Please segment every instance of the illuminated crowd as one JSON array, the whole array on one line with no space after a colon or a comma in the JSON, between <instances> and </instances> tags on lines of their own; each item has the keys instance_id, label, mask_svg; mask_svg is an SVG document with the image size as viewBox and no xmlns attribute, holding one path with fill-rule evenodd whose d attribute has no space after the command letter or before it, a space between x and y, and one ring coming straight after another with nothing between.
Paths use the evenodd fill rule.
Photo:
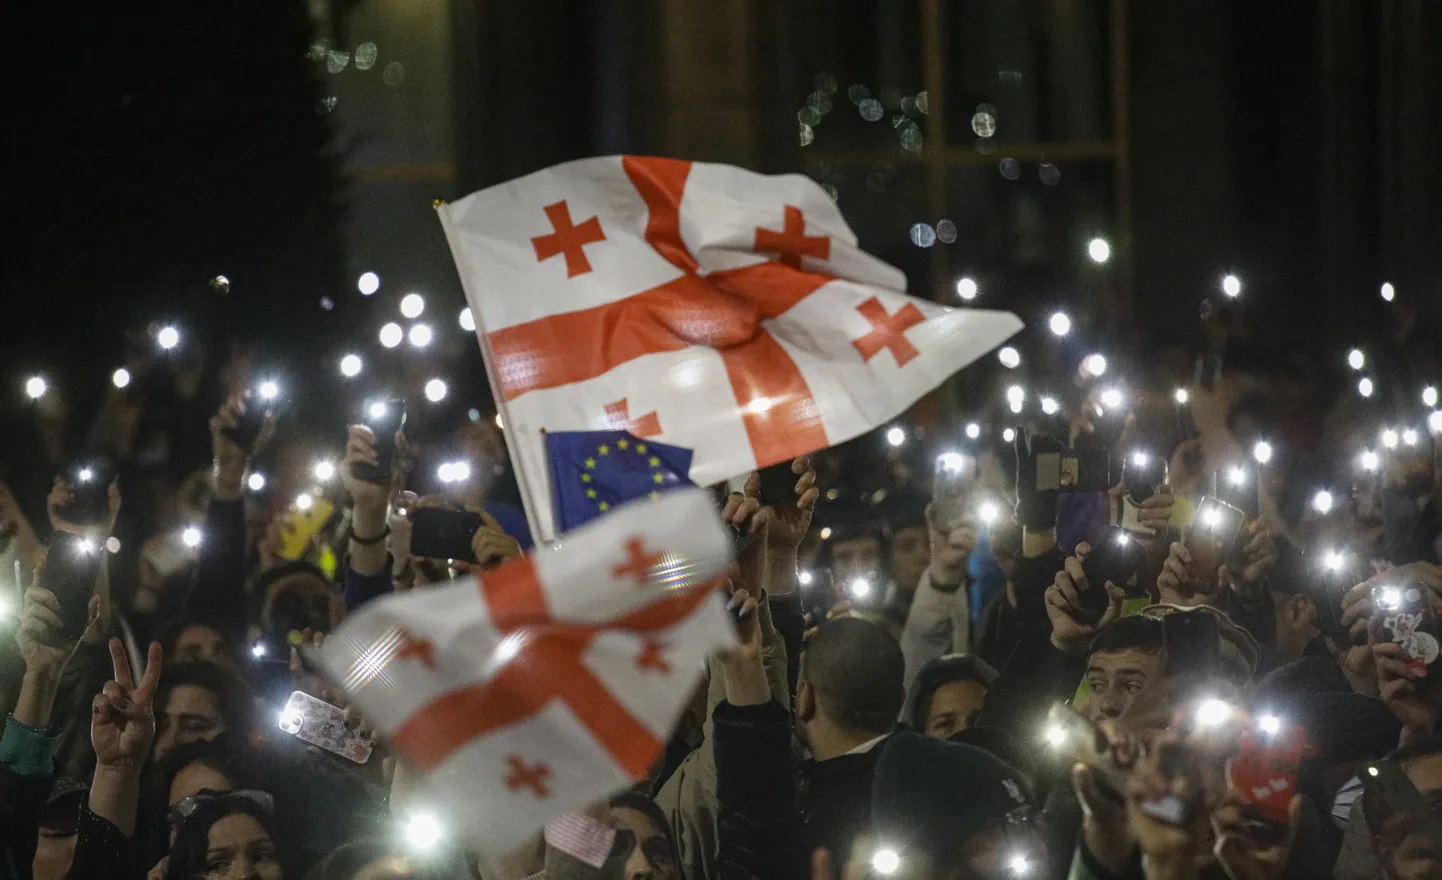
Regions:
<instances>
[{"instance_id":1,"label":"illuminated crowd","mask_svg":"<svg viewBox=\"0 0 1442 880\"><path fill-rule=\"evenodd\" d=\"M1298 364L1221 369L1228 338L1211 336L1203 354L1155 366L1083 343L1062 311L976 367L986 397L961 416L941 417L925 406L862 438L781 466L791 488L762 499L762 479L714 489L717 511L741 536L763 523L764 540L736 542L740 555L726 585L741 646L714 657L649 777L569 821L614 831L610 848L591 860L551 834L511 854L474 852L428 802L424 782L313 665L310 654L349 612L394 591L420 590L490 569L532 547L502 443L503 421L480 403L451 422L428 413L457 392L433 374L357 403L347 422L316 425L285 405L295 394L283 381L235 362L190 366L181 358L126 365L112 374L109 396L98 414L47 410L56 391L42 374L21 379L34 421L34 454L8 464L14 485L0 491L4 663L0 683L10 714L0 744L4 872L44 880L60 878L1442 878L1442 490L1438 484L1436 358L1405 321L1383 342L1358 344L1304 377ZM386 323L378 341L385 348L432 342L412 293L398 303L408 324ZM78 454L46 429L61 418L94 426ZM152 341L167 357L185 350L182 327L155 327ZM342 380L363 382L363 354L346 352L336 363ZM1227 275L1219 315L1244 297L1241 280ZM961 279L957 296L969 303L979 295L972 279ZM13 474L41 469L24 490Z\"/></svg>"}]
</instances>

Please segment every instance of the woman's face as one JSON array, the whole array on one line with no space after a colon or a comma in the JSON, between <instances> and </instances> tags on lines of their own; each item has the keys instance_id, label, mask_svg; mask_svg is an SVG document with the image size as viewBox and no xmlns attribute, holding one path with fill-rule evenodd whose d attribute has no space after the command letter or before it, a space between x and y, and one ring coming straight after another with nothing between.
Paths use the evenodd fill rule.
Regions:
<instances>
[{"instance_id":1,"label":"woman's face","mask_svg":"<svg viewBox=\"0 0 1442 880\"><path fill-rule=\"evenodd\" d=\"M627 859L623 877L628 878L652 878L656 880L676 880L679 876L679 870L674 860L670 843L664 829L657 827L650 817L641 811L625 807L613 807L610 811L613 827L629 831L635 836L636 846Z\"/></svg>"},{"instance_id":2,"label":"woman's face","mask_svg":"<svg viewBox=\"0 0 1442 880\"><path fill-rule=\"evenodd\" d=\"M973 717L981 709L986 693L986 687L976 680L964 679L941 685L932 695L925 724L925 735L938 739L947 739L954 734L969 728Z\"/></svg>"},{"instance_id":3,"label":"woman's face","mask_svg":"<svg viewBox=\"0 0 1442 880\"><path fill-rule=\"evenodd\" d=\"M206 880L282 880L282 871L277 858L275 844L254 817L241 813L224 817L211 826L208 837L208 848L202 873Z\"/></svg>"}]
</instances>

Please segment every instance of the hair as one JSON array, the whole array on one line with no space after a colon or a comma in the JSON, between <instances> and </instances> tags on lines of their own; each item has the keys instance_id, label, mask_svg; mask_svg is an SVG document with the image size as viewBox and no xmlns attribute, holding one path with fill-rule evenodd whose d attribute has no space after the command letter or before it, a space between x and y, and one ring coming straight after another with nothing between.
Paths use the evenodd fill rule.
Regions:
<instances>
[{"instance_id":1,"label":"hair","mask_svg":"<svg viewBox=\"0 0 1442 880\"><path fill-rule=\"evenodd\" d=\"M184 769L197 765L206 767L223 775L235 789L267 789L261 781L262 775L251 755L238 740L243 734L237 730L222 735L213 740L192 742L176 747L154 769L151 781L151 796L155 804L166 804L175 779Z\"/></svg>"},{"instance_id":2,"label":"hair","mask_svg":"<svg viewBox=\"0 0 1442 880\"><path fill-rule=\"evenodd\" d=\"M219 618L203 615L187 615L171 623L162 630L158 640L162 647L164 659L174 660L174 652L181 635L190 627L204 627L212 630L221 636L226 653L234 660L239 660L238 647L233 641L236 625L222 622Z\"/></svg>"},{"instance_id":3,"label":"hair","mask_svg":"<svg viewBox=\"0 0 1442 880\"><path fill-rule=\"evenodd\" d=\"M351 840L328 853L305 874L305 880L349 880L365 867L381 859L401 855L393 841L384 835ZM458 876L444 869L454 866L445 861L435 865L428 860L424 861L410 860L409 864L412 869L410 876L420 878Z\"/></svg>"},{"instance_id":4,"label":"hair","mask_svg":"<svg viewBox=\"0 0 1442 880\"><path fill-rule=\"evenodd\" d=\"M245 815L255 819L276 846L277 853L281 852L275 821L261 806L243 797L217 798L200 805L180 827L170 851L168 867L165 876L166 880L191 880L203 876L209 847L209 834L212 827L221 820L233 815Z\"/></svg>"},{"instance_id":5,"label":"hair","mask_svg":"<svg viewBox=\"0 0 1442 880\"><path fill-rule=\"evenodd\" d=\"M944 655L929 661L918 673L911 686L911 695L909 708L905 715L906 720L913 730L924 732L932 698L937 690L946 685L961 681L975 681L988 689L999 675L992 666L977 656L966 653Z\"/></svg>"},{"instance_id":6,"label":"hair","mask_svg":"<svg viewBox=\"0 0 1442 880\"><path fill-rule=\"evenodd\" d=\"M811 684L823 702L828 720L848 730L883 735L892 731L904 705L905 664L899 644L887 631L878 625L859 618L840 618L822 625L807 646L801 660L801 678Z\"/></svg>"},{"instance_id":7,"label":"hair","mask_svg":"<svg viewBox=\"0 0 1442 880\"><path fill-rule=\"evenodd\" d=\"M215 697L218 710L230 730L240 732L248 730L251 716L251 694L249 686L237 672L214 663L206 662L187 662L173 665L163 673L158 687L154 705L163 711L172 692L179 686L192 685L208 691Z\"/></svg>"},{"instance_id":8,"label":"hair","mask_svg":"<svg viewBox=\"0 0 1442 880\"><path fill-rule=\"evenodd\" d=\"M608 804L613 808L631 809L642 813L656 825L666 837L674 852L675 848L675 842L672 838L670 822L661 807L651 798L640 792L628 790L614 796Z\"/></svg>"},{"instance_id":9,"label":"hair","mask_svg":"<svg viewBox=\"0 0 1442 880\"><path fill-rule=\"evenodd\" d=\"M1115 619L1101 628L1093 638L1088 653L1115 653L1128 650L1135 650L1147 653L1163 653L1167 644L1162 621L1152 618L1133 615Z\"/></svg>"}]
</instances>

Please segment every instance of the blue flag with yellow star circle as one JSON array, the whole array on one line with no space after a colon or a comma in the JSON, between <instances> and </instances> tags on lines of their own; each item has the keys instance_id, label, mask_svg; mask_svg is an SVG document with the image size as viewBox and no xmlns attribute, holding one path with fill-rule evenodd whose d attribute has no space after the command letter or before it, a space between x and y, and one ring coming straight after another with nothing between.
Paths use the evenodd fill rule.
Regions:
<instances>
[{"instance_id":1,"label":"blue flag with yellow star circle","mask_svg":"<svg viewBox=\"0 0 1442 880\"><path fill-rule=\"evenodd\" d=\"M549 432L545 434L556 504L556 515L560 531L569 531L629 501L644 498L658 498L662 493L694 485L688 477L693 455L691 449L642 440L624 430L586 432Z\"/></svg>"}]
</instances>

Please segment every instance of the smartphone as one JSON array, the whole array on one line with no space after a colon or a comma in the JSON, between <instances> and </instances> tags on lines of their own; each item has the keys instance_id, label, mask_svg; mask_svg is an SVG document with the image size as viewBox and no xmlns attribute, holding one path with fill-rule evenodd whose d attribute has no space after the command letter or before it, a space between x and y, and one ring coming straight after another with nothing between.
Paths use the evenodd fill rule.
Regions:
<instances>
[{"instance_id":1,"label":"smartphone","mask_svg":"<svg viewBox=\"0 0 1442 880\"><path fill-rule=\"evenodd\" d=\"M316 534L329 522L335 511L334 503L322 497L313 497L307 507L303 509L295 502L290 505L284 515L281 527L282 546L280 554L284 559L293 561L303 558L311 550L311 543Z\"/></svg>"},{"instance_id":2,"label":"smartphone","mask_svg":"<svg viewBox=\"0 0 1442 880\"><path fill-rule=\"evenodd\" d=\"M1029 474L1034 482L1034 491L1065 491L1069 492L1104 491L1110 488L1110 455L1105 447L1083 449L1066 449L1038 452L1029 456L1024 473Z\"/></svg>"},{"instance_id":3,"label":"smartphone","mask_svg":"<svg viewBox=\"0 0 1442 880\"><path fill-rule=\"evenodd\" d=\"M793 505L798 497L795 492L795 486L800 476L793 473L791 459L763 468L760 472L759 500L764 507L790 501Z\"/></svg>"},{"instance_id":4,"label":"smartphone","mask_svg":"<svg viewBox=\"0 0 1442 880\"><path fill-rule=\"evenodd\" d=\"M476 562L471 544L473 537L484 521L479 514L468 511L444 508L418 508L412 514L411 555L420 557L442 559L454 559L469 562Z\"/></svg>"},{"instance_id":5,"label":"smartphone","mask_svg":"<svg viewBox=\"0 0 1442 880\"><path fill-rule=\"evenodd\" d=\"M1305 731L1296 725L1284 724L1270 733L1248 725L1242 735L1237 753L1227 763L1227 777L1229 786L1241 795L1243 820L1254 833L1270 838L1284 835L1288 826L1290 801L1296 792L1297 775L1308 746Z\"/></svg>"},{"instance_id":6,"label":"smartphone","mask_svg":"<svg viewBox=\"0 0 1442 880\"><path fill-rule=\"evenodd\" d=\"M1236 549L1245 517L1241 509L1211 496L1204 496L1198 501L1192 522L1188 530L1185 545L1193 559L1188 569L1189 576L1195 580L1208 585L1215 583L1218 569Z\"/></svg>"},{"instance_id":7,"label":"smartphone","mask_svg":"<svg viewBox=\"0 0 1442 880\"><path fill-rule=\"evenodd\" d=\"M1212 480L1212 495L1217 498L1242 510L1248 519L1255 519L1259 514L1259 499L1260 495L1259 476L1255 467L1248 463L1235 464L1213 473Z\"/></svg>"},{"instance_id":8,"label":"smartphone","mask_svg":"<svg viewBox=\"0 0 1442 880\"><path fill-rule=\"evenodd\" d=\"M966 505L975 477L975 458L961 453L948 453L937 457L933 477L933 511L939 529L946 534L958 527L966 517Z\"/></svg>"},{"instance_id":9,"label":"smartphone","mask_svg":"<svg viewBox=\"0 0 1442 880\"><path fill-rule=\"evenodd\" d=\"M1189 402L1178 402L1177 407L1177 426L1180 439L1189 440L1197 437L1200 433Z\"/></svg>"},{"instance_id":10,"label":"smartphone","mask_svg":"<svg viewBox=\"0 0 1442 880\"><path fill-rule=\"evenodd\" d=\"M1144 800L1139 803L1139 808L1154 819L1180 827L1188 825L1194 813L1196 802L1173 794L1165 794L1153 800ZM1171 779L1188 774L1187 757L1181 742L1165 742L1154 746L1159 752L1161 771L1168 776L1167 787L1171 788Z\"/></svg>"},{"instance_id":11,"label":"smartphone","mask_svg":"<svg viewBox=\"0 0 1442 880\"><path fill-rule=\"evenodd\" d=\"M826 615L837 602L832 574L828 568L819 568L799 573L799 579L804 613L810 616L810 626L818 626L826 621Z\"/></svg>"},{"instance_id":12,"label":"smartphone","mask_svg":"<svg viewBox=\"0 0 1442 880\"><path fill-rule=\"evenodd\" d=\"M96 583L105 550L97 543L69 532L57 531L53 536L47 552L39 586L53 593L59 602L62 633L70 639L78 639L84 634L88 623L88 605Z\"/></svg>"},{"instance_id":13,"label":"smartphone","mask_svg":"<svg viewBox=\"0 0 1442 880\"><path fill-rule=\"evenodd\" d=\"M1121 527L1114 526L1107 529L1094 545L1082 565L1089 587L1083 597L1084 605L1087 601L1087 594L1097 593L1101 596L1098 620L1108 605L1104 586L1108 581L1125 590L1129 596L1140 595L1140 588L1131 584L1145 560L1146 552L1142 544Z\"/></svg>"},{"instance_id":14,"label":"smartphone","mask_svg":"<svg viewBox=\"0 0 1442 880\"><path fill-rule=\"evenodd\" d=\"M370 404L366 411L363 423L373 431L375 436L374 451L377 458L377 464L358 462L353 465L353 472L358 479L371 483L388 484L391 479L396 449L396 434L403 430L406 419L406 401L402 399L394 399Z\"/></svg>"},{"instance_id":15,"label":"smartphone","mask_svg":"<svg viewBox=\"0 0 1442 880\"><path fill-rule=\"evenodd\" d=\"M358 764L366 764L373 750L372 744L355 730L345 724L344 710L300 691L296 691L291 694L279 718L279 728L285 733Z\"/></svg>"},{"instance_id":16,"label":"smartphone","mask_svg":"<svg viewBox=\"0 0 1442 880\"><path fill-rule=\"evenodd\" d=\"M1060 754L1071 762L1084 763L1096 773L1104 791L1121 801L1130 771L1130 764L1136 756L1123 756L1127 763L1120 763L1105 734L1095 725L1073 707L1064 703L1055 703L1049 708L1046 723L1047 739Z\"/></svg>"},{"instance_id":17,"label":"smartphone","mask_svg":"<svg viewBox=\"0 0 1442 880\"><path fill-rule=\"evenodd\" d=\"M224 432L230 439L243 449L251 450L263 426L266 415L277 415L285 404L276 393L265 398L257 392L247 389L243 396L243 411L236 416L235 425Z\"/></svg>"},{"instance_id":18,"label":"smartphone","mask_svg":"<svg viewBox=\"0 0 1442 880\"><path fill-rule=\"evenodd\" d=\"M84 525L103 523L109 518L109 488L114 479L114 472L108 461L101 459L78 462L68 467L64 475L74 497L70 504L65 507L65 518L74 523Z\"/></svg>"},{"instance_id":19,"label":"smartphone","mask_svg":"<svg viewBox=\"0 0 1442 880\"><path fill-rule=\"evenodd\" d=\"M1317 611L1316 625L1323 636L1339 636L1346 631L1341 624L1341 601L1347 590L1367 578L1360 568L1361 559L1354 554L1343 549L1328 548L1311 548L1303 555L1306 574L1310 579L1312 598Z\"/></svg>"},{"instance_id":20,"label":"smartphone","mask_svg":"<svg viewBox=\"0 0 1442 880\"><path fill-rule=\"evenodd\" d=\"M1399 433L1403 439L1395 449L1389 450L1386 465L1386 473L1389 482L1400 487L1404 494L1411 498L1422 498L1430 494L1436 485L1434 438L1424 425L1422 428L1406 428ZM1411 444L1405 441L1411 439Z\"/></svg>"},{"instance_id":21,"label":"smartphone","mask_svg":"<svg viewBox=\"0 0 1442 880\"><path fill-rule=\"evenodd\" d=\"M1167 461L1164 457L1148 450L1135 449L1126 456L1122 469L1122 483L1125 489L1122 501L1122 527L1129 531L1150 535L1154 533L1154 528L1139 523L1138 516L1140 504L1167 486L1169 477Z\"/></svg>"},{"instance_id":22,"label":"smartphone","mask_svg":"<svg viewBox=\"0 0 1442 880\"><path fill-rule=\"evenodd\" d=\"M1400 584L1382 584L1373 587L1372 594L1375 610L1373 620L1374 637L1379 641L1388 641L1400 646L1407 657L1403 665L1420 677L1426 677L1430 666L1437 660L1439 652L1438 625L1430 600L1430 591L1424 584L1408 582Z\"/></svg>"},{"instance_id":23,"label":"smartphone","mask_svg":"<svg viewBox=\"0 0 1442 880\"><path fill-rule=\"evenodd\" d=\"M1417 823L1416 830L1438 844L1442 844L1442 819L1437 816L1428 800L1415 786L1396 762L1390 759L1381 759L1365 765L1358 775L1365 791L1377 798L1394 814L1407 816Z\"/></svg>"}]
</instances>

